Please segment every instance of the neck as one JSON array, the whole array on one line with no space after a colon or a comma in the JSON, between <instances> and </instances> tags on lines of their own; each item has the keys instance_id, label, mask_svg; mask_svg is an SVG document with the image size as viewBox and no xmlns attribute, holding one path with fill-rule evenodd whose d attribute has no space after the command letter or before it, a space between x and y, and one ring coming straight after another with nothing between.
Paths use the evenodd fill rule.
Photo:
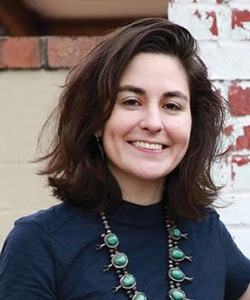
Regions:
<instances>
[{"instance_id":1,"label":"neck","mask_svg":"<svg viewBox=\"0 0 250 300\"><path fill-rule=\"evenodd\" d=\"M163 189L164 185L164 178L160 179L152 180L145 180L134 178L126 178L119 176L115 176L118 182L122 192L122 195L123 199L127 201L135 204L144 205L148 205L160 202L162 198Z\"/></svg>"}]
</instances>

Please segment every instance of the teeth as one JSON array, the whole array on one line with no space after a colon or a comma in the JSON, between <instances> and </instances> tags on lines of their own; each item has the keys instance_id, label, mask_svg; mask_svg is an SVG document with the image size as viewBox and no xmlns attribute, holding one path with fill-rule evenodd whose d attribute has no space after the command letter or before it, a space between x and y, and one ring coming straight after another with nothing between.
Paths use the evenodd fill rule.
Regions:
<instances>
[{"instance_id":1,"label":"teeth","mask_svg":"<svg viewBox=\"0 0 250 300\"><path fill-rule=\"evenodd\" d=\"M162 144L156 143L150 143L139 141L135 141L137 142L133 142L133 145L136 147L140 148L144 148L152 150L162 150L163 148Z\"/></svg>"}]
</instances>

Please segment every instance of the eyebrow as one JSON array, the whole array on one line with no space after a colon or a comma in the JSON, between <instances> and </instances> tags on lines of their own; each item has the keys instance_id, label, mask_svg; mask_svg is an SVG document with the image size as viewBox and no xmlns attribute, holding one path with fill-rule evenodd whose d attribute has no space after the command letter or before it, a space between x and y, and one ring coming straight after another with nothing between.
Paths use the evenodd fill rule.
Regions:
<instances>
[{"instance_id":1,"label":"eyebrow","mask_svg":"<svg viewBox=\"0 0 250 300\"><path fill-rule=\"evenodd\" d=\"M147 95L146 94L146 92L144 89L131 85L123 85L118 88L118 93L121 92L127 91L130 92L143 96ZM165 98L176 98L174 97L180 98L186 101L188 101L188 97L183 93L181 91L176 90L172 91L164 92L162 96Z\"/></svg>"},{"instance_id":2,"label":"eyebrow","mask_svg":"<svg viewBox=\"0 0 250 300\"><path fill-rule=\"evenodd\" d=\"M125 86L121 86L118 88L118 92L128 91L130 92L144 96L146 95L146 91L144 89L131 85L123 85Z\"/></svg>"},{"instance_id":3,"label":"eyebrow","mask_svg":"<svg viewBox=\"0 0 250 300\"><path fill-rule=\"evenodd\" d=\"M186 101L188 101L188 97L183 93L180 91L168 91L170 92L165 92L163 95L164 98L176 98L174 97L180 98Z\"/></svg>"}]
</instances>

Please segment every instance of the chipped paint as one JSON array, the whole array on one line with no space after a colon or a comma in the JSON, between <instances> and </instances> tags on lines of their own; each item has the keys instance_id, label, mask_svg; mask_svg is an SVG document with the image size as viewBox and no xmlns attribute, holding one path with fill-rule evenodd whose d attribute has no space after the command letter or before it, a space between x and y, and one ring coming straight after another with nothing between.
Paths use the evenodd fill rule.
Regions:
<instances>
[{"instance_id":1,"label":"chipped paint","mask_svg":"<svg viewBox=\"0 0 250 300\"><path fill-rule=\"evenodd\" d=\"M231 164L231 180L234 181L235 179L236 174L233 167L233 164Z\"/></svg>"},{"instance_id":2,"label":"chipped paint","mask_svg":"<svg viewBox=\"0 0 250 300\"><path fill-rule=\"evenodd\" d=\"M231 109L231 113L236 116L242 116L249 115L250 113L250 87L244 87L238 85L240 84L237 81L233 82L229 88L229 105Z\"/></svg>"},{"instance_id":3,"label":"chipped paint","mask_svg":"<svg viewBox=\"0 0 250 300\"><path fill-rule=\"evenodd\" d=\"M201 14L198 9L194 12L194 15L198 17L200 20L202 16L201 15Z\"/></svg>"},{"instance_id":4,"label":"chipped paint","mask_svg":"<svg viewBox=\"0 0 250 300\"><path fill-rule=\"evenodd\" d=\"M244 135L237 137L236 142L235 149L239 151L240 150L242 150L247 149L245 150L250 150L250 124L249 126L245 126L243 127L244 133Z\"/></svg>"},{"instance_id":5,"label":"chipped paint","mask_svg":"<svg viewBox=\"0 0 250 300\"><path fill-rule=\"evenodd\" d=\"M225 127L223 131L224 135L228 137L231 136L231 135L233 131L234 130L233 125L228 125L230 126Z\"/></svg>"},{"instance_id":6,"label":"chipped paint","mask_svg":"<svg viewBox=\"0 0 250 300\"><path fill-rule=\"evenodd\" d=\"M224 212L224 220L226 220L226 224L232 224L238 230L233 232L237 242L241 240L250 259L249 245L250 231L250 220L249 216L250 202L250 183L249 179L250 169L250 136L249 132L250 118L250 57L249 52L250 30L250 0L172 0L176 4L168 6L169 19L189 29L194 36L199 41L201 55L208 68L209 75L221 95L230 102L230 106L234 105L233 117L228 116L223 135L223 146L231 145L231 151L222 159L217 162L214 170L214 178L218 184L224 185L220 197L223 201L232 203L231 210L228 214L226 209L222 209L220 213ZM247 233L249 238L245 239ZM214 12L212 15L208 12Z\"/></svg>"},{"instance_id":7,"label":"chipped paint","mask_svg":"<svg viewBox=\"0 0 250 300\"><path fill-rule=\"evenodd\" d=\"M211 33L216 36L218 36L218 32L217 19L215 11L209 11L211 12L206 12L206 19L211 18L212 18L212 24L210 28Z\"/></svg>"},{"instance_id":8,"label":"chipped paint","mask_svg":"<svg viewBox=\"0 0 250 300\"><path fill-rule=\"evenodd\" d=\"M243 10L233 9L232 12L232 29L236 28L234 27L239 27L244 28L244 22L250 22L250 11L248 10Z\"/></svg>"},{"instance_id":9,"label":"chipped paint","mask_svg":"<svg viewBox=\"0 0 250 300\"><path fill-rule=\"evenodd\" d=\"M243 157L237 156L235 157L236 156L232 157L232 163L239 165L237 166L242 166L250 163L250 157Z\"/></svg>"}]
</instances>

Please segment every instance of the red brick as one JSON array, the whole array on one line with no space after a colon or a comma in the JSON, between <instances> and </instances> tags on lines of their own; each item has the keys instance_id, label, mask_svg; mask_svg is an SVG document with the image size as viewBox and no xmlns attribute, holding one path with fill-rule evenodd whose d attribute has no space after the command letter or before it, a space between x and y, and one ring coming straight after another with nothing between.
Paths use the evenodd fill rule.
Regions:
<instances>
[{"instance_id":1,"label":"red brick","mask_svg":"<svg viewBox=\"0 0 250 300\"><path fill-rule=\"evenodd\" d=\"M5 68L5 64L4 60L3 51L4 39L0 39L0 68Z\"/></svg>"},{"instance_id":2,"label":"red brick","mask_svg":"<svg viewBox=\"0 0 250 300\"><path fill-rule=\"evenodd\" d=\"M243 10L233 9L232 12L232 29L236 28L234 27L239 27L244 28L244 22L249 22L250 20L250 11L248 10Z\"/></svg>"},{"instance_id":3,"label":"red brick","mask_svg":"<svg viewBox=\"0 0 250 300\"><path fill-rule=\"evenodd\" d=\"M70 68L90 51L97 42L97 37L48 37L47 44L48 66L51 68Z\"/></svg>"},{"instance_id":4,"label":"red brick","mask_svg":"<svg viewBox=\"0 0 250 300\"><path fill-rule=\"evenodd\" d=\"M218 32L217 19L215 11L208 11L210 12L206 12L207 17L205 18L209 19L207 18L212 18L213 22L212 20L212 26L211 24L210 30L212 34L218 36Z\"/></svg>"},{"instance_id":5,"label":"red brick","mask_svg":"<svg viewBox=\"0 0 250 300\"><path fill-rule=\"evenodd\" d=\"M212 23L209 29L212 34L216 36L218 36L217 16L215 11L201 11L197 9L193 12L193 15L197 17L197 18L201 20L201 19L205 18L206 19L211 19L212 21Z\"/></svg>"},{"instance_id":6,"label":"red brick","mask_svg":"<svg viewBox=\"0 0 250 300\"><path fill-rule=\"evenodd\" d=\"M7 38L0 38L0 68L38 68L41 66L40 47L40 42L38 37L23 37L19 38L15 37L11 37Z\"/></svg>"},{"instance_id":7,"label":"red brick","mask_svg":"<svg viewBox=\"0 0 250 300\"><path fill-rule=\"evenodd\" d=\"M250 150L250 126L246 126L242 129L244 130L244 135L237 137L236 141L235 150Z\"/></svg>"},{"instance_id":8,"label":"red brick","mask_svg":"<svg viewBox=\"0 0 250 300\"><path fill-rule=\"evenodd\" d=\"M232 164L237 164L238 166L242 166L250 163L250 157L248 156L235 156L235 154L232 158Z\"/></svg>"},{"instance_id":9,"label":"red brick","mask_svg":"<svg viewBox=\"0 0 250 300\"><path fill-rule=\"evenodd\" d=\"M198 9L196 11L195 9L194 15L198 17L197 18L201 19L202 15L201 17L201 14Z\"/></svg>"},{"instance_id":10,"label":"red brick","mask_svg":"<svg viewBox=\"0 0 250 300\"><path fill-rule=\"evenodd\" d=\"M224 135L228 137L231 136L231 135L233 131L234 130L233 125L228 125L230 126L225 127L223 131L223 133L226 134Z\"/></svg>"},{"instance_id":11,"label":"red brick","mask_svg":"<svg viewBox=\"0 0 250 300\"><path fill-rule=\"evenodd\" d=\"M250 113L250 87L244 88L243 88L236 83L238 82L233 82L231 86L229 88L229 96L228 94L229 103L231 110L232 114L236 116L240 116L249 115Z\"/></svg>"}]
</instances>

